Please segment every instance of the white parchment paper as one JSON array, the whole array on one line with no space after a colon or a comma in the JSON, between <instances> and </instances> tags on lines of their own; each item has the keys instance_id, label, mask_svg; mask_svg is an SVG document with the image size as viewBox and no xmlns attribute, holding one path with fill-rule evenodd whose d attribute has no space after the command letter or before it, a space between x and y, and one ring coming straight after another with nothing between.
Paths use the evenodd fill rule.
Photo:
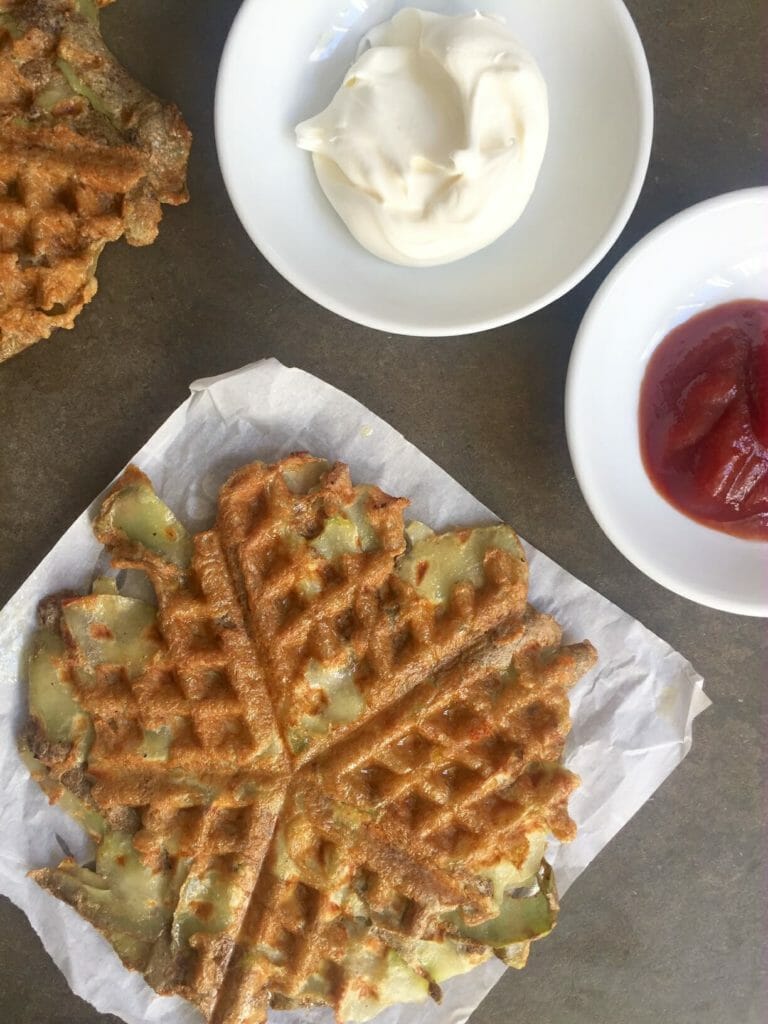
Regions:
<instances>
[{"instance_id":1,"label":"white parchment paper","mask_svg":"<svg viewBox=\"0 0 768 1024\"><path fill-rule=\"evenodd\" d=\"M494 515L396 431L350 397L302 371L267 360L222 377L193 383L190 396L133 459L152 479L160 495L192 530L210 525L218 489L232 470L256 458L271 460L300 449L350 464L355 481L377 483L390 493L412 498L411 514L437 528L493 522ZM568 764L583 780L569 807L579 829L575 843L550 850L561 895L689 752L694 718L709 705L702 681L688 662L647 629L530 546L532 603L558 617L570 642L588 638L597 646L601 662L572 692L573 729L568 746ZM125 970L107 943L70 908L39 890L26 876L28 869L58 863L64 846L87 858L90 846L77 825L47 801L18 759L15 741L26 713L23 677L24 648L33 628L37 601L55 590L88 587L102 551L90 532L90 510L83 513L0 613L0 890L24 911L74 991L100 1010L120 1016L129 1024L199 1024L200 1015L182 1000L156 997L140 977ZM505 970L500 962L491 962L445 985L445 1002L389 1009L376 1024L462 1024ZM324 1011L275 1015L287 1024L331 1019Z\"/></svg>"}]
</instances>

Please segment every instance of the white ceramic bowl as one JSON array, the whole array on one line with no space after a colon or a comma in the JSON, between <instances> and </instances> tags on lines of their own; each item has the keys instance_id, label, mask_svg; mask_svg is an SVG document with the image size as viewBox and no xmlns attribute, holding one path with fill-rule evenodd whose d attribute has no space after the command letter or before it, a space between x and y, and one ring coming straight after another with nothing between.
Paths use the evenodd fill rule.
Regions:
<instances>
[{"instance_id":1,"label":"white ceramic bowl","mask_svg":"<svg viewBox=\"0 0 768 1024\"><path fill-rule=\"evenodd\" d=\"M726 611L768 617L768 543L742 540L698 524L667 503L653 487L643 467L639 443L638 414L640 387L650 356L661 341L677 325L706 308L746 297L768 300L768 188L754 188L714 198L681 213L649 234L620 262L597 293L583 321L573 349L566 389L566 423L570 452L581 489L598 523L617 548L642 571L669 589L702 604Z\"/></svg>"},{"instance_id":2,"label":"white ceramic bowl","mask_svg":"<svg viewBox=\"0 0 768 1024\"><path fill-rule=\"evenodd\" d=\"M336 92L366 30L408 5L450 14L473 12L479 0L417 0L411 3L378 0L244 0L222 56L215 105L216 138L222 173L235 208L250 237L276 269L309 297L346 318L388 332L427 336L464 334L495 327L534 312L570 290L599 262L617 239L637 201L647 168L652 137L653 107L649 71L638 34L622 0L488 0L480 5L485 12L502 16L541 65L549 89L551 117L550 143L533 199L520 221L490 248L458 262L437 268L402 268L371 256L352 238L316 182L310 155L295 146L294 125L324 108Z\"/></svg>"}]
</instances>

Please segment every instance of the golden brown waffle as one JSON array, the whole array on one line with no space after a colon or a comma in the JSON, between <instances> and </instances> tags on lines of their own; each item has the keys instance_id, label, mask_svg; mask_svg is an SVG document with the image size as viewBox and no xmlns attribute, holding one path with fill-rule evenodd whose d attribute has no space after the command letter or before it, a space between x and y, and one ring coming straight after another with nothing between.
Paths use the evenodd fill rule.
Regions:
<instances>
[{"instance_id":1,"label":"golden brown waffle","mask_svg":"<svg viewBox=\"0 0 768 1024\"><path fill-rule=\"evenodd\" d=\"M178 204L188 200L185 179L191 136L176 106L163 103L133 80L105 47L98 30L97 4L91 0L0 0L0 362L50 333L57 327L71 328L78 313L97 291L96 264L105 244L124 236L131 245L145 245L155 241L163 203Z\"/></svg>"},{"instance_id":2,"label":"golden brown waffle","mask_svg":"<svg viewBox=\"0 0 768 1024\"><path fill-rule=\"evenodd\" d=\"M90 597L60 597L43 606L45 626L32 658L29 745L36 775L53 798L64 796L99 843L94 873L69 862L34 876L104 931L128 965L141 970L159 992L183 994L215 1024L263 1022L267 1010L327 1002L342 1019L367 1019L389 1002L439 995L439 982L495 954L516 967L524 964L530 941L552 929L557 909L553 880L542 859L547 839L574 836L566 802L577 781L560 763L569 724L568 689L595 661L589 643L564 648L557 623L528 607L525 557L511 529L494 527L436 537L423 527L404 529L404 502L371 487L353 487L346 468L299 454L272 466L257 463L240 470L221 490L216 528L190 539L138 470L128 469L102 506L94 528L118 567L146 571L157 595L158 611L118 595L103 582ZM66 693L66 723L45 704L46 685ZM129 871L134 896L124 898Z\"/></svg>"}]
</instances>

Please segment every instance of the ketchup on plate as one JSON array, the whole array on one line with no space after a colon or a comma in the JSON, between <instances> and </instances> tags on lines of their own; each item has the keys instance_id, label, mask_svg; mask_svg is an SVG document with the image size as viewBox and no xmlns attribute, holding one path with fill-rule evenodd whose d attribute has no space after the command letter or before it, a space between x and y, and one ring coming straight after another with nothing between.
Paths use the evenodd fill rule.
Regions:
<instances>
[{"instance_id":1,"label":"ketchup on plate","mask_svg":"<svg viewBox=\"0 0 768 1024\"><path fill-rule=\"evenodd\" d=\"M649 363L641 389L639 417L641 450L646 470L658 492L680 511L705 525L747 539L768 541L768 302L751 300L728 303L705 311L674 329L657 348Z\"/></svg>"}]
</instances>

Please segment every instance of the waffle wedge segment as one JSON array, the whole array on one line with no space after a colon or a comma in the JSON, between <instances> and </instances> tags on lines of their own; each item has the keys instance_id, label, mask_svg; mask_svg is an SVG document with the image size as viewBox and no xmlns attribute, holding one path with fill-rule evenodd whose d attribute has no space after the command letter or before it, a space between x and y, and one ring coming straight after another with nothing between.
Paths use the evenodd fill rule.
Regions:
<instances>
[{"instance_id":1,"label":"waffle wedge segment","mask_svg":"<svg viewBox=\"0 0 768 1024\"><path fill-rule=\"evenodd\" d=\"M440 538L427 531L415 542L406 533L403 515L406 503L371 487L352 487L347 467L330 467L304 455L295 455L271 468L257 463L238 472L221 490L217 528L224 540L228 566L248 613L249 631L267 669L270 691L289 748L300 763L316 754L508 618L524 611L527 580L525 559L515 535L505 527L506 550L488 539L486 549L473 551L463 560L452 550L450 559L439 549L453 545L460 553L485 531L469 531ZM443 590L420 586L442 575L428 568L450 560L451 573L442 572Z\"/></svg>"},{"instance_id":2,"label":"waffle wedge segment","mask_svg":"<svg viewBox=\"0 0 768 1024\"><path fill-rule=\"evenodd\" d=\"M287 784L286 761L260 671L254 659L215 533L199 534L189 546L168 513L131 495L131 522L144 526L147 513L161 526L162 556L135 541L116 558L120 565L146 569L157 592L158 608L112 594L65 599L58 619L69 694L89 722L92 735L84 765L88 803L122 834L126 861L135 877L147 870L159 879L168 913L149 947L144 935L136 949L106 929L130 965L140 967L158 991L182 994L206 1010L222 981L239 923L260 872ZM88 895L94 881L64 864L57 872L36 876L43 886L69 900L98 927L105 927L104 914ZM124 888L105 853L101 887ZM111 531L111 497L96 530ZM144 487L145 480L133 471L118 486ZM109 538L118 546L126 540L114 531ZM108 835L98 837L101 846L112 841ZM177 556L187 550L189 561Z\"/></svg>"},{"instance_id":3,"label":"waffle wedge segment","mask_svg":"<svg viewBox=\"0 0 768 1024\"><path fill-rule=\"evenodd\" d=\"M300 453L270 468L260 463L244 468L225 485L220 496L217 530L223 536L228 565L247 611L250 632L267 669L271 696L290 748L297 755L313 749L323 731L330 732L362 713L365 704L355 685L355 655L348 635L355 625L355 607L387 585L395 559L405 551L402 516L405 501L390 498L377 488L354 488L345 466L332 466ZM312 684L326 669L330 679L326 686ZM328 699L335 682L336 700Z\"/></svg>"}]
</instances>

